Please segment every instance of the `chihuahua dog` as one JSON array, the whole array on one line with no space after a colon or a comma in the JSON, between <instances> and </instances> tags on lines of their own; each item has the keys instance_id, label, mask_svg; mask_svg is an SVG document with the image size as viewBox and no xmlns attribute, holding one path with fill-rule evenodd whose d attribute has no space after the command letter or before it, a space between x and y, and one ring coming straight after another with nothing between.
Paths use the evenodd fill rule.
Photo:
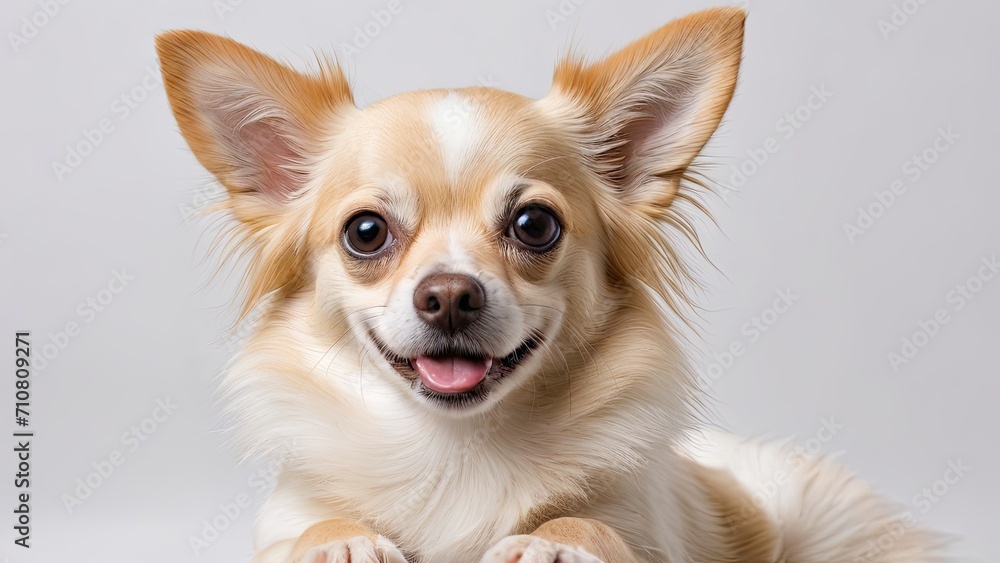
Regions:
<instances>
[{"instance_id":1,"label":"chihuahua dog","mask_svg":"<svg viewBox=\"0 0 1000 563\"><path fill-rule=\"evenodd\" d=\"M255 526L255 563L681 562L912 562L937 560L938 543L847 470L786 444L739 440L698 423L699 392L681 332L691 279L678 238L695 237L686 210L698 206L699 179L691 165L718 126L734 92L741 59L745 13L737 8L702 11L668 24L596 63L569 58L557 65L551 92L539 101L485 87L403 93L359 110L341 69L323 57L316 72L301 73L232 40L198 31L168 31L156 39L165 85L180 131L198 160L227 189L233 251L245 260L242 313L260 312L256 328L231 363L222 386L225 403L248 454L282 461L281 472ZM760 494L762 481L779 484Z\"/></svg>"}]
</instances>

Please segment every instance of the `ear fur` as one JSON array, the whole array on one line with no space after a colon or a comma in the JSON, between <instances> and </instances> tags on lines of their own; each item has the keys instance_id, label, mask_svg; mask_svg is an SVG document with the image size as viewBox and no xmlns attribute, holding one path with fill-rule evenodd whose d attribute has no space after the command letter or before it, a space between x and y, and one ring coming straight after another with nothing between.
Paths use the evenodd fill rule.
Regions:
<instances>
[{"instance_id":1,"label":"ear fur","mask_svg":"<svg viewBox=\"0 0 1000 563\"><path fill-rule=\"evenodd\" d=\"M354 105L350 90L340 68L323 60L319 76L304 75L254 50L227 38L200 31L179 30L164 33L156 37L156 46L170 104L183 135L197 158L230 192L238 219L253 220L253 211L266 212L267 207L290 201L305 184L308 164L330 121L341 107Z\"/></svg>"},{"instance_id":2,"label":"ear fur","mask_svg":"<svg viewBox=\"0 0 1000 563\"><path fill-rule=\"evenodd\" d=\"M696 13L669 23L597 63L586 65L578 59L570 58L559 64L555 72L552 92L543 101L584 122L585 144L593 165L603 178L618 190L625 201L644 207L665 208L673 201L683 174L717 128L734 92L742 50L745 11L737 8L717 8Z\"/></svg>"},{"instance_id":3,"label":"ear fur","mask_svg":"<svg viewBox=\"0 0 1000 563\"><path fill-rule=\"evenodd\" d=\"M203 32L182 30L163 33L155 39L168 99L183 136L200 163L226 188L230 196L219 205L237 219L228 232L236 238L224 247L231 253L249 258L241 318L269 294L287 294L297 289L306 267L299 220L286 220L295 207L288 204L307 188L312 165L341 112L354 107L350 89L339 67L323 59L317 76L304 75L256 51L227 38Z\"/></svg>"}]
</instances>

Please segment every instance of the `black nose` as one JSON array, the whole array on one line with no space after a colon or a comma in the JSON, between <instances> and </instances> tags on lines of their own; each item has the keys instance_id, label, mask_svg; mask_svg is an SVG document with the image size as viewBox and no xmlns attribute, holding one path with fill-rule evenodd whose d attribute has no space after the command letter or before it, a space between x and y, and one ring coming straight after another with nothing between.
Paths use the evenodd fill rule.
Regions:
<instances>
[{"instance_id":1,"label":"black nose","mask_svg":"<svg viewBox=\"0 0 1000 563\"><path fill-rule=\"evenodd\" d=\"M433 274L422 280L415 290L413 300L414 306L419 316L430 325L449 333L457 332L469 326L479 315L486 302L486 297L482 287L473 277L456 274Z\"/></svg>"}]
</instances>

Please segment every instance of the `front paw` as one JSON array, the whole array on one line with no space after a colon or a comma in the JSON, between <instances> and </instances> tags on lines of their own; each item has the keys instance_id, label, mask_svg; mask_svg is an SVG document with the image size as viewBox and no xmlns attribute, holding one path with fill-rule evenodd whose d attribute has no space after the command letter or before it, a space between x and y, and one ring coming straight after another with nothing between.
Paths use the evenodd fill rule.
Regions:
<instances>
[{"instance_id":1,"label":"front paw","mask_svg":"<svg viewBox=\"0 0 1000 563\"><path fill-rule=\"evenodd\" d=\"M582 548L576 548L554 542L530 535L509 536L489 549L482 559L480 563L603 563L602 560L590 554Z\"/></svg>"},{"instance_id":2,"label":"front paw","mask_svg":"<svg viewBox=\"0 0 1000 563\"><path fill-rule=\"evenodd\" d=\"M339 540L311 548L296 563L407 563L400 551L386 539L380 536L376 540L363 536L359 536L348 539Z\"/></svg>"}]
</instances>

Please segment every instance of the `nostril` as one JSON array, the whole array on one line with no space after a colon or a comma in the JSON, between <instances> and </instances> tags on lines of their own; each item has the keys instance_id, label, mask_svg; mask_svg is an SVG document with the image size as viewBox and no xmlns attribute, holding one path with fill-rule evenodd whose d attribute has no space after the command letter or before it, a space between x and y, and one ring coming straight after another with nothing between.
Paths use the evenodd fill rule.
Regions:
<instances>
[{"instance_id":1,"label":"nostril","mask_svg":"<svg viewBox=\"0 0 1000 563\"><path fill-rule=\"evenodd\" d=\"M462 330L469 326L476 320L486 304L486 294L481 284L470 276L458 274L433 274L422 280L414 290L413 305L418 315L427 323L445 332L452 333Z\"/></svg>"},{"instance_id":2,"label":"nostril","mask_svg":"<svg viewBox=\"0 0 1000 563\"><path fill-rule=\"evenodd\" d=\"M485 292L482 286L475 279L470 279L470 284L466 289L461 298L460 303L460 307L463 311L474 312L480 310L485 306L486 298Z\"/></svg>"}]
</instances>

